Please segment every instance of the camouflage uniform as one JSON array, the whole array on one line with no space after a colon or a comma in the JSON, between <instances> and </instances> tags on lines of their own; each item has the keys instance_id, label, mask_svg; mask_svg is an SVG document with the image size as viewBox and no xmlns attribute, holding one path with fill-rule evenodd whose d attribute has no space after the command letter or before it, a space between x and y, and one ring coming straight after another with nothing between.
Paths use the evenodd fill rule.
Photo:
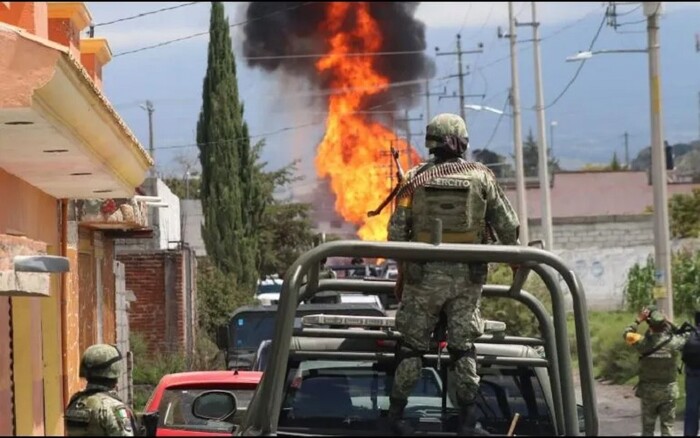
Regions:
<instances>
[{"instance_id":1,"label":"camouflage uniform","mask_svg":"<svg viewBox=\"0 0 700 438\"><path fill-rule=\"evenodd\" d=\"M397 353L398 362L391 394L390 416L401 418L404 406L419 377L422 366L421 356L428 352L432 333L442 311L446 312L448 349L453 361L456 378L458 404L462 411L469 410L461 416L473 416L474 401L479 385L475 352L472 341L484 332L479 308L483 285L486 281L487 263L401 262L405 283L401 303L396 315L396 328L404 337ZM519 224L516 213L488 168L475 162L471 171L431 179L427 186L431 187L431 193L420 186L411 197L399 200L388 226L388 241L426 241L434 218L442 219L443 226L442 241L446 243L487 243L486 228L487 222L497 234L502 244L517 244ZM467 138L465 122L456 115L442 114L435 117L427 127L426 145L429 150L440 146L439 139L450 135ZM405 181L409 182L421 172L446 160L435 157L407 172ZM454 156L450 161L464 161Z\"/></svg>"},{"instance_id":2,"label":"camouflage uniform","mask_svg":"<svg viewBox=\"0 0 700 438\"><path fill-rule=\"evenodd\" d=\"M665 323L665 319L662 313L653 309L648 318L648 322L651 327L660 327L655 330L649 330L642 336L637 333L638 321L624 329L623 336L627 342L635 348L640 355L639 368L639 382L636 388L635 395L641 399L642 427L642 436L653 436L657 417L659 417L661 436L672 436L676 409L676 401L679 395L679 390L677 382L679 352L687 341L689 334L673 334Z\"/></svg>"},{"instance_id":3,"label":"camouflage uniform","mask_svg":"<svg viewBox=\"0 0 700 438\"><path fill-rule=\"evenodd\" d=\"M122 402L114 391L117 379L121 371L118 363L122 358L121 354L115 346L104 344L90 346L84 353L80 368L80 377L86 378L88 382L86 389L73 395L68 404L65 415L66 428L68 436L135 436L136 425L132 411Z\"/></svg>"}]
</instances>

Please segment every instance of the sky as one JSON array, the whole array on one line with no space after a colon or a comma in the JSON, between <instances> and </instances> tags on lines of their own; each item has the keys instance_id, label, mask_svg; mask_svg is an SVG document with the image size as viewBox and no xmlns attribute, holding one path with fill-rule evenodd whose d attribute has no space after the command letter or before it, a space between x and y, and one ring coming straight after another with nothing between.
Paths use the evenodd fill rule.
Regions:
<instances>
[{"instance_id":1,"label":"sky","mask_svg":"<svg viewBox=\"0 0 700 438\"><path fill-rule=\"evenodd\" d=\"M198 165L195 131L201 104L202 82L206 69L210 2L87 2L95 26L95 36L107 38L114 57L103 70L104 92L144 146L148 147L148 116L142 106L147 99L153 101L155 157L158 170L166 175L183 176L186 164ZM540 25L543 85L549 145L564 168L573 170L587 163L608 163L615 152L624 163L624 132L629 134L629 160L649 144L650 131L648 56L644 53L599 54L582 65L565 59L589 47L604 19L607 2L537 2L537 17ZM308 90L303 83L248 67L242 58L242 26L232 26L232 36L237 63L238 85L251 135L267 142L262 156L270 168L279 168L298 158L308 186L315 177L313 161L315 149L324 132L323 118L308 103ZM483 53L463 55L463 63L471 73L464 79L465 93L484 96L467 98L467 104L483 105L500 110L505 108L511 73L508 38L498 38L498 28L508 31L508 2L420 3L415 16L426 24L427 53L432 56L438 46L442 52L455 50L456 34L461 34L463 50L471 50L483 43ZM700 2L665 2L660 27L662 100L665 138L671 143L699 139L700 121L700 55L695 48L696 33L700 32ZM639 3L625 2L617 6L619 28L603 25L593 50L645 49L647 41L643 11ZM512 118L485 111L467 110L471 148L485 147L507 156L513 155ZM518 27L517 63L519 74L523 137L531 130L536 137L534 73L531 26ZM450 95L458 90L458 79L445 77L457 73L456 56L436 56L437 71L429 86L434 94L444 90ZM441 112L459 112L458 99L432 97L430 104L431 117ZM422 118L411 125L412 133L424 132L426 107L423 98L409 112L409 118ZM225 2L230 24L243 23L247 2ZM514 2L515 18L521 23L531 22L531 2ZM132 19L122 20L140 14L176 6L180 7ZM413 136L413 143L422 152L421 138Z\"/></svg>"}]
</instances>

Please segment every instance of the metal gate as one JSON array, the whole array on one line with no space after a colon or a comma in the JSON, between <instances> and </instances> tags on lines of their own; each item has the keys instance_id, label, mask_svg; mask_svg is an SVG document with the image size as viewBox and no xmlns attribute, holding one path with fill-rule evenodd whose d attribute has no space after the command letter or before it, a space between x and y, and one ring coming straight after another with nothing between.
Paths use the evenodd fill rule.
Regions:
<instances>
[{"instance_id":1,"label":"metal gate","mask_svg":"<svg viewBox=\"0 0 700 438\"><path fill-rule=\"evenodd\" d=\"M118 381L118 393L121 399L130 406L133 406L132 355L130 350L129 335L130 334L128 313L129 309L129 293L126 289L126 282L125 267L124 263L117 261L113 261L113 269L115 277L116 325L116 342L119 349L125 357L125 366L122 367L123 371Z\"/></svg>"}]
</instances>

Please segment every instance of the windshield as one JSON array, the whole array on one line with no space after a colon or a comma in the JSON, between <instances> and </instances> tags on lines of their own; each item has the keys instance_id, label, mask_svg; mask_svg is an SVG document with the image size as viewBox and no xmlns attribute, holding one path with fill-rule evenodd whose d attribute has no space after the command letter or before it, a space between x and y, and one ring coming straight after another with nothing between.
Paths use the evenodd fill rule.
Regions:
<instances>
[{"instance_id":1,"label":"windshield","mask_svg":"<svg viewBox=\"0 0 700 438\"><path fill-rule=\"evenodd\" d=\"M346 434L351 430L353 434L367 434L382 427L389 404L389 397L393 381L391 366L377 366L375 362L359 361L339 361L305 360L290 368L288 372L285 394L278 426L280 431L296 432L309 431ZM516 412L521 416L514 430L516 435L544 435L553 436L555 431L549 409L540 382L531 368L490 366L480 369L480 390L476 400L478 420L482 428L493 434L506 435ZM444 421L442 415L442 381L437 370L426 366L408 401L403 417L418 431L431 432L454 432L458 413L453 402L454 373L450 372L448 376L449 386Z\"/></svg>"},{"instance_id":2,"label":"windshield","mask_svg":"<svg viewBox=\"0 0 700 438\"><path fill-rule=\"evenodd\" d=\"M279 429L320 428L330 430L372 431L379 427L389 405L389 398L394 376L380 369L371 362L347 361L330 361L308 360L289 370L287 378L285 397L278 425ZM414 389L404 413L405 418L424 419L431 417L439 421L442 403L441 383L437 372L431 368L423 368L420 379ZM447 405L450 410L452 405L448 398Z\"/></svg>"},{"instance_id":3,"label":"windshield","mask_svg":"<svg viewBox=\"0 0 700 438\"><path fill-rule=\"evenodd\" d=\"M247 389L228 389L223 387L216 390L226 390L235 396L237 401L237 413L221 421L199 419L192 414L192 403L197 396L214 388L201 389L177 388L165 390L158 409L159 415L159 427L174 429L219 432L232 432L232 426L240 423L253 396L255 388Z\"/></svg>"},{"instance_id":4,"label":"windshield","mask_svg":"<svg viewBox=\"0 0 700 438\"><path fill-rule=\"evenodd\" d=\"M237 315L233 319L231 325L231 335L232 349L237 350L257 350L261 342L267 339L271 339L273 336L275 321L275 314L271 312L251 312Z\"/></svg>"}]
</instances>

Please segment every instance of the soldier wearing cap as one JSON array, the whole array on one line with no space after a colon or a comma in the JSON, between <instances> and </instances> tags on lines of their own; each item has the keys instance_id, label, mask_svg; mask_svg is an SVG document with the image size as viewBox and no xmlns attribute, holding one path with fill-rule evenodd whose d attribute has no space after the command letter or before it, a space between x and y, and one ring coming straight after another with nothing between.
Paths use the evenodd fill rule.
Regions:
<instances>
[{"instance_id":1,"label":"soldier wearing cap","mask_svg":"<svg viewBox=\"0 0 700 438\"><path fill-rule=\"evenodd\" d=\"M634 323L626 328L623 333L623 337L628 344L635 348L640 355L639 360L639 381L634 394L641 399L642 423L642 436L653 436L657 417L660 421L661 436L672 436L676 409L676 401L679 395L677 380L680 352L689 337L689 333L675 334L672 330L672 326L663 313L654 306L648 306L638 316ZM649 328L644 335L637 333L638 325L646 321Z\"/></svg>"},{"instance_id":2,"label":"soldier wearing cap","mask_svg":"<svg viewBox=\"0 0 700 438\"><path fill-rule=\"evenodd\" d=\"M121 373L120 363L123 358L117 346L106 344L97 344L88 347L84 353L81 361L79 375L87 380L86 388L72 396L66 409L65 416L66 431L68 436L135 436L136 423L133 413L120 399L115 391L118 378Z\"/></svg>"}]
</instances>

